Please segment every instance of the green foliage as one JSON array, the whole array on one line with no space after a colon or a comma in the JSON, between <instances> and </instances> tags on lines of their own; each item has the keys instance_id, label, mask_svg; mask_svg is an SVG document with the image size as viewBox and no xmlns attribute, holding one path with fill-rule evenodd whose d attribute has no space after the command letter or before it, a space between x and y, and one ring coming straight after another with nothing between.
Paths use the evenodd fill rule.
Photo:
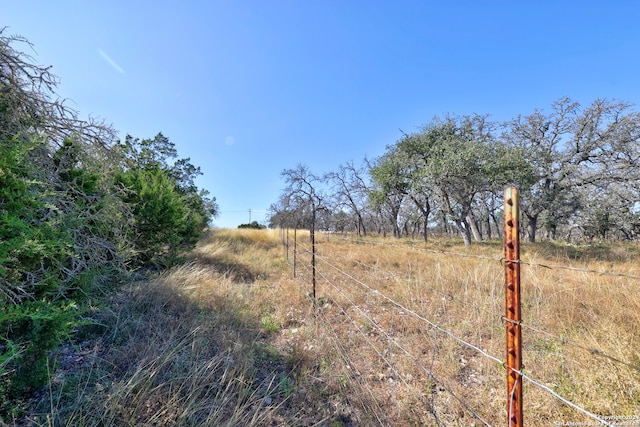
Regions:
<instances>
[{"instance_id":1,"label":"green foliage","mask_svg":"<svg viewBox=\"0 0 640 427\"><path fill-rule=\"evenodd\" d=\"M211 200L207 198L207 193L198 190L193 181L200 173L200 169L190 164L189 159L181 159L171 164L170 160L178 156L174 146L163 134L158 134L155 138L141 141L128 136L120 146L123 158L122 168L115 176L115 184L125 190L121 198L129 207L132 213L128 235L134 247L134 265L152 264L157 266L166 267L178 261L180 253L194 246L202 231L207 226L210 216L216 213L215 199Z\"/></svg>"},{"instance_id":2,"label":"green foliage","mask_svg":"<svg viewBox=\"0 0 640 427\"><path fill-rule=\"evenodd\" d=\"M175 184L170 178L166 172L158 168L145 170L141 169L134 169L122 172L116 176L116 183L122 185L126 190L123 200L130 205L134 217L129 236L135 247L137 262L142 264L149 263L165 264L171 262L183 242L181 238L187 226L187 210Z\"/></svg>"},{"instance_id":3,"label":"green foliage","mask_svg":"<svg viewBox=\"0 0 640 427\"><path fill-rule=\"evenodd\" d=\"M30 393L47 381L50 369L48 365L48 353L69 336L72 329L77 323L77 306L73 303L51 303L44 301L29 301L22 304L6 307L0 314L0 330L2 334L0 338L0 417L10 415L16 410L16 403L28 397Z\"/></svg>"},{"instance_id":4,"label":"green foliage","mask_svg":"<svg viewBox=\"0 0 640 427\"><path fill-rule=\"evenodd\" d=\"M256 221L252 221L252 222L244 224L239 225L238 228L241 229L265 229L266 227L265 225L261 224Z\"/></svg>"},{"instance_id":5,"label":"green foliage","mask_svg":"<svg viewBox=\"0 0 640 427\"><path fill-rule=\"evenodd\" d=\"M114 192L112 183L101 175L99 162L90 156L79 142L72 140L65 140L64 145L53 153L53 165L57 174L55 185L56 205L60 213L64 226L73 239L73 249L70 261L70 271L73 271L72 277L67 278L71 290L90 291L93 286L112 279L123 270L123 260L127 254L120 250L126 243L123 238L124 217L121 212L126 211L121 200Z\"/></svg>"},{"instance_id":6,"label":"green foliage","mask_svg":"<svg viewBox=\"0 0 640 427\"><path fill-rule=\"evenodd\" d=\"M14 140L3 141L0 159L0 239L0 290L2 294L0 305L8 303L16 303L25 298L38 298L57 292L64 282L64 276L60 271L66 266L72 247L71 239L61 218L59 210L51 203L52 187L39 178L39 172L32 162L31 153L44 147L40 142Z\"/></svg>"}]
</instances>

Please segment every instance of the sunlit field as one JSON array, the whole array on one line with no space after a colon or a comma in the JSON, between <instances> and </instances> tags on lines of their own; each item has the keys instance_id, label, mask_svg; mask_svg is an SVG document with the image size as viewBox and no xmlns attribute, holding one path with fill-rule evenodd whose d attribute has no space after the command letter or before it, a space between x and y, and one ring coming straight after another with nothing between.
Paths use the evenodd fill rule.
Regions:
<instances>
[{"instance_id":1,"label":"sunlit field","mask_svg":"<svg viewBox=\"0 0 640 427\"><path fill-rule=\"evenodd\" d=\"M461 242L449 240L418 241L317 234L315 302L313 296L309 232L298 231L294 249L293 231L271 230L209 230L184 264L147 281L131 281L101 307L87 323L86 340L67 346L52 359L50 387L43 391L28 418L33 425L105 425L320 426L505 425L507 404L506 371L504 367L505 339L502 245L498 240L464 247ZM637 245L570 246L540 242L522 247L523 372L535 382L524 381L524 421L528 425L595 421L583 411L602 417L640 416L640 298L637 291L640 273Z\"/></svg>"}]
</instances>

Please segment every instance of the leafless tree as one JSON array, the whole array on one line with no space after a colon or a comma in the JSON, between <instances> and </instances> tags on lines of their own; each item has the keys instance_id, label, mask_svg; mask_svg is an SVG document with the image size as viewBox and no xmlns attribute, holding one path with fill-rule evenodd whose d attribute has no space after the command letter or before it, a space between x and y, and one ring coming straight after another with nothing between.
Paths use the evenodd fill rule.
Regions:
<instances>
[{"instance_id":1,"label":"leafless tree","mask_svg":"<svg viewBox=\"0 0 640 427\"><path fill-rule=\"evenodd\" d=\"M330 183L337 211L347 210L353 218L355 229L358 236L366 236L367 231L365 219L367 206L367 197L369 189L366 180L366 171L364 167L357 167L352 160L339 166L337 171L326 174L325 179Z\"/></svg>"}]
</instances>

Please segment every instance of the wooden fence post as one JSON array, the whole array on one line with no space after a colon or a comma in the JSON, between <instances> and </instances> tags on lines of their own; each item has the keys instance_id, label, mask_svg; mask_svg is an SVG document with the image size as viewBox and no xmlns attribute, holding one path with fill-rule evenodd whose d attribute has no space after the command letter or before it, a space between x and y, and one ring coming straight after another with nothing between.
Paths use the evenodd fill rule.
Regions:
<instances>
[{"instance_id":1,"label":"wooden fence post","mask_svg":"<svg viewBox=\"0 0 640 427\"><path fill-rule=\"evenodd\" d=\"M506 313L505 317L506 325L506 347L507 394L508 427L521 427L523 421L522 378L520 374L522 368L521 314L520 287L520 251L519 204L517 187L510 187L505 189L504 196L504 245Z\"/></svg>"},{"instance_id":2,"label":"wooden fence post","mask_svg":"<svg viewBox=\"0 0 640 427\"><path fill-rule=\"evenodd\" d=\"M315 233L316 211L315 207L313 208L310 235L312 251L311 256L312 281L312 292L314 310L316 307L316 254Z\"/></svg>"}]
</instances>

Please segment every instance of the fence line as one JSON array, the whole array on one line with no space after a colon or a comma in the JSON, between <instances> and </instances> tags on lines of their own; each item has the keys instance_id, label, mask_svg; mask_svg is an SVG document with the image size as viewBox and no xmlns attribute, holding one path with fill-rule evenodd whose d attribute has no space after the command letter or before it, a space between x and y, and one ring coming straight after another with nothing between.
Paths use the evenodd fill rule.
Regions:
<instances>
[{"instance_id":1,"label":"fence line","mask_svg":"<svg viewBox=\"0 0 640 427\"><path fill-rule=\"evenodd\" d=\"M579 411L606 426L615 427L615 424L610 423L605 420L563 397L557 393L547 386L529 376L521 371L516 372L523 378L540 388L546 391L552 395L557 399L561 401L567 405Z\"/></svg>"},{"instance_id":2,"label":"fence line","mask_svg":"<svg viewBox=\"0 0 640 427\"><path fill-rule=\"evenodd\" d=\"M606 353L601 350L592 347L588 347L574 342L565 337L559 336L533 326L523 321L517 322L522 327L547 336L556 340L562 344L572 346L583 350L591 354L608 359L613 362L621 364L636 370L640 371L640 366L634 364L617 358ZM488 314L492 314L485 309L475 304L463 300L454 296L430 287L422 289L436 293L453 301L456 301L463 305L474 308L476 311ZM360 261L351 259L350 261L371 270L376 270L390 278L400 279L405 280L405 277L398 274L381 269L376 266L364 263ZM520 262L521 265L539 266L547 268L554 268L546 265L526 262ZM613 276L634 277L624 274L613 273L608 275ZM594 270L589 270L589 272L601 274L608 273ZM506 322L515 323L503 316L502 320ZM575 269L573 270L584 271L581 269Z\"/></svg>"},{"instance_id":3,"label":"fence line","mask_svg":"<svg viewBox=\"0 0 640 427\"><path fill-rule=\"evenodd\" d=\"M360 244L366 244L391 247L401 249L417 251L443 255L459 258L472 258L482 260L499 262L504 265L505 261L505 257L495 257L473 254L418 247L417 246L397 244L398 243L379 242L355 238L339 237L334 237L333 239L346 242ZM524 265L549 269L563 270L608 276L620 277L640 280L640 275L612 271L604 270L599 270L577 267L539 263L537 262L522 260L512 261Z\"/></svg>"},{"instance_id":4,"label":"fence line","mask_svg":"<svg viewBox=\"0 0 640 427\"><path fill-rule=\"evenodd\" d=\"M359 285L367 289L373 293L380 296L392 304L430 325L431 327L440 331L462 344L474 350L484 356L500 364L504 363L500 359L487 353L474 344L470 343L437 325L437 324L396 301L379 291L371 287L335 266L327 261L325 257L316 255L317 258L343 275Z\"/></svg>"},{"instance_id":5,"label":"fence line","mask_svg":"<svg viewBox=\"0 0 640 427\"><path fill-rule=\"evenodd\" d=\"M408 388L412 389L402 374L398 371L393 363L386 357L379 350L373 343L366 334L363 333L354 320L347 312L334 298L330 297L333 302L340 311L340 312L344 314L355 327L358 332L364 339L367 343L374 351L385 363L392 370L396 377L402 381ZM370 324L374 326L381 333L388 337L388 336L382 327L376 322L369 317L338 288L325 276L321 273L318 273L326 282L346 298L356 310L368 320ZM414 394L418 401L421 401L420 396L414 393Z\"/></svg>"},{"instance_id":6,"label":"fence line","mask_svg":"<svg viewBox=\"0 0 640 427\"><path fill-rule=\"evenodd\" d=\"M430 291L450 300L458 302L464 306L470 307L476 310L476 312L481 312L487 314L491 314L486 309L479 306L473 303L465 301L453 295L443 292L432 287L428 287L423 290ZM406 280L403 276L381 269L375 266L371 265L355 260L350 260L350 261L369 269L376 270L385 274L389 278L399 279L408 281L408 277ZM371 275L374 275L370 272L367 272Z\"/></svg>"},{"instance_id":7,"label":"fence line","mask_svg":"<svg viewBox=\"0 0 640 427\"><path fill-rule=\"evenodd\" d=\"M439 384L450 394L468 411L484 424L489 426L491 425L463 400L459 397L440 379L433 373L432 369L428 369L414 356L387 333L376 321L372 319L338 287L321 273L319 273L327 282L331 286L350 302L350 304L382 334L388 341L392 343L404 353L420 368L432 379ZM332 298L332 300L344 315L348 318L358 331L379 356L392 370L395 374L407 387L411 388L402 375L395 367L377 348L366 335L364 335L353 319L339 303ZM438 420L437 415L432 408L429 412ZM432 360L432 365L435 358L435 351ZM421 400L420 396L416 395L417 399ZM433 331L437 333L438 328Z\"/></svg>"},{"instance_id":8,"label":"fence line","mask_svg":"<svg viewBox=\"0 0 640 427\"><path fill-rule=\"evenodd\" d=\"M565 337L559 336L532 326L522 321L518 323L522 327L555 339L564 345L572 346L588 352L591 354L608 359L613 362L621 364L640 372L640 366L634 364L626 361L620 360L613 356L607 354L602 351L595 348L589 347L570 341ZM503 316L502 320L506 322L514 323Z\"/></svg>"},{"instance_id":9,"label":"fence line","mask_svg":"<svg viewBox=\"0 0 640 427\"><path fill-rule=\"evenodd\" d=\"M392 278L404 281L408 281L409 279L396 273L385 270L378 267L374 265L368 264L354 259L350 259L349 261L357 264L367 269L379 271L382 274L386 275L386 278ZM430 287L425 289L427 290L436 293L443 297L447 298L453 301L456 301L464 305L472 307L477 311L487 313L486 309L484 309L477 305L463 300L458 298L453 295L440 291L432 287ZM309 250L305 248L305 252L310 254ZM319 257L321 255L315 254Z\"/></svg>"},{"instance_id":10,"label":"fence line","mask_svg":"<svg viewBox=\"0 0 640 427\"><path fill-rule=\"evenodd\" d=\"M364 243L387 246L409 250L423 251L447 256L473 258L500 262L503 266L508 263L553 269L564 270L634 279L640 279L640 275L558 265L553 265L519 260L511 261L500 258L415 247L411 246L342 238L336 240L342 240L354 243ZM437 333L441 332L454 340L502 366L505 366L505 362L481 349L477 346L459 337L430 320L363 282L330 262L326 256L315 253L317 259L351 281L357 284L369 292L382 298L398 308L429 325L434 331L437 345ZM507 368L529 383L548 393L561 402L603 425L613 426L616 425L565 398L538 380L525 373L520 369ZM576 343L565 338L537 328L520 320L517 325L557 340L564 345L569 345L583 350L592 354L623 365L640 372L640 367L630 362L623 361L600 350ZM315 270L328 284L344 296L352 306L376 327L387 340L401 350L434 380L438 378L407 350L389 335L354 302L334 283L318 270L317 264ZM332 302L339 308L376 352L402 380L402 377L388 360L377 349L358 327L353 319L339 303L331 296ZM452 396L458 400L461 405L486 425L491 425L452 392ZM381 271L396 279L404 277L353 259L353 261L367 268ZM298 243L298 250L301 246L303 253L312 254L305 245ZM444 295L455 299L465 305L474 305L440 292ZM330 320L321 314L326 324L331 325ZM514 323L502 315L501 319L506 322ZM432 362L436 359L434 351ZM341 346L341 352L347 351ZM349 358L346 352L343 357ZM427 289L437 293L435 289ZM336 337L336 342L341 341Z\"/></svg>"},{"instance_id":11,"label":"fence line","mask_svg":"<svg viewBox=\"0 0 640 427\"><path fill-rule=\"evenodd\" d=\"M435 350L433 356L431 369L426 368L423 363L404 347L389 335L375 320L370 317L329 278L319 270L318 275L330 286L343 296L363 317L391 343L398 348L408 357L429 377L445 391L451 395L460 405L484 425L490 426L489 422L485 419L465 401L460 397L441 379L433 373L433 364L435 360ZM363 286L369 291L389 301L405 312L409 313L426 322L433 328L436 343L438 331L455 338L459 343L469 345L476 350L482 352L478 347L465 341L408 308L362 282L347 273L343 270L329 262L327 258L316 253L316 259L330 266L336 271ZM333 297L329 296L333 302L355 327L369 345L394 373L407 387L411 388L402 375L396 368L394 364L383 355L372 342L358 327L355 321L347 312ZM437 424L441 423L436 413L431 409L430 413L435 417ZM298 245L303 247L303 253L312 254L304 245ZM492 359L499 364L503 364L501 360L497 358ZM419 395L414 395L418 400L422 400Z\"/></svg>"},{"instance_id":12,"label":"fence line","mask_svg":"<svg viewBox=\"0 0 640 427\"><path fill-rule=\"evenodd\" d=\"M595 355L608 359L613 362L621 364L633 369L640 371L640 366L617 358L606 353L599 349L582 345L569 340L565 337L559 336L537 328L523 321L517 323L524 328L528 329L555 339L564 345L569 345L583 350ZM566 266L546 264L519 260L509 262L511 262L532 267L540 267L548 269L554 269L602 275L635 279L640 279L640 275L634 275L626 273L608 271ZM435 250L430 250L426 249L427 252L453 256L469 257L487 260L499 260L497 258L487 257ZM432 291L446 297L472 307L479 311L486 313L486 310L472 303L469 303L453 296L432 288L426 288L426 290ZM397 278L401 276L355 260L352 261L356 263L368 268L379 270L390 276ZM382 245L408 249L423 250L423 249L405 245L384 244ZM350 242L359 242L359 240L347 239L341 239ZM500 257L499 261L504 265L507 261ZM509 321L503 315L502 320ZM376 244L376 242L371 242L371 244Z\"/></svg>"},{"instance_id":13,"label":"fence line","mask_svg":"<svg viewBox=\"0 0 640 427\"><path fill-rule=\"evenodd\" d=\"M347 366L349 366L356 371L359 377L364 379L364 375L358 370L357 365L353 363L349 357L348 352L343 346L335 331L330 327L332 334L334 345L339 348L340 356L347 361ZM392 425L387 418L386 415L380 406L366 380L358 382L361 387L365 388L377 408L380 412L381 416L375 411L375 415L380 425L385 425L380 417L385 418L387 427ZM320 309L316 314L324 318L325 323L329 325L331 324ZM366 406L363 400L357 395L358 400L360 400L362 407Z\"/></svg>"},{"instance_id":14,"label":"fence line","mask_svg":"<svg viewBox=\"0 0 640 427\"><path fill-rule=\"evenodd\" d=\"M472 254L467 254L436 249L433 249L408 245L403 245L395 243L380 242L362 239L349 239L345 237L341 237L336 239L358 244L367 244L383 246L402 249L412 250L443 255L447 255L464 258L473 258L483 260L502 262L504 258L500 257L490 257L482 255Z\"/></svg>"},{"instance_id":15,"label":"fence line","mask_svg":"<svg viewBox=\"0 0 640 427\"><path fill-rule=\"evenodd\" d=\"M592 274L596 274L606 276L622 277L626 278L635 279L640 279L640 275L635 275L624 273L607 271L605 270L598 270L576 267L553 265L524 261L520 260L519 263L525 265L536 267L540 267L548 269L553 269L587 273Z\"/></svg>"}]
</instances>

